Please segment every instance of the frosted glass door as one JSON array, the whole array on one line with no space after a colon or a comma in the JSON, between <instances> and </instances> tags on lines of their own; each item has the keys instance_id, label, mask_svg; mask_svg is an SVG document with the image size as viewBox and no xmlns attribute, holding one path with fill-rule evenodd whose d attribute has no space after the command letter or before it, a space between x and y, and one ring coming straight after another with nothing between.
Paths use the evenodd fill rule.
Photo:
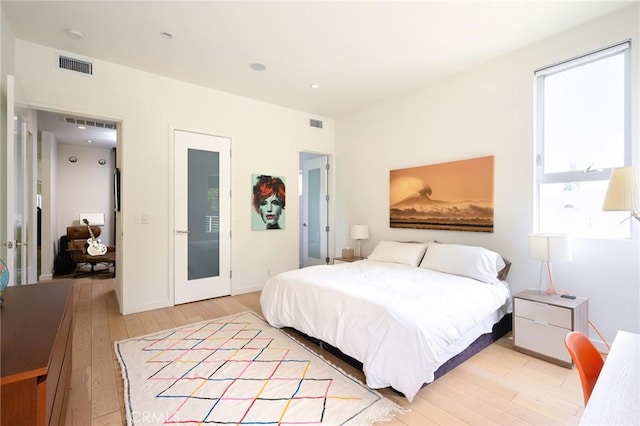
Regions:
<instances>
[{"instance_id":1,"label":"frosted glass door","mask_svg":"<svg viewBox=\"0 0 640 426\"><path fill-rule=\"evenodd\" d=\"M176 130L175 134L175 257L174 298L176 304L191 302L230 294L230 140L226 138Z\"/></svg>"}]
</instances>

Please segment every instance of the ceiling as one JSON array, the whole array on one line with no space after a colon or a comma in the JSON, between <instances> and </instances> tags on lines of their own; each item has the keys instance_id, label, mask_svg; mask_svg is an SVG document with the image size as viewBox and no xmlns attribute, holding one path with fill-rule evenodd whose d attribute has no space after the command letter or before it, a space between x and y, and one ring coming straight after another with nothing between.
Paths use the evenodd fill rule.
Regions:
<instances>
[{"instance_id":1,"label":"ceiling","mask_svg":"<svg viewBox=\"0 0 640 426\"><path fill-rule=\"evenodd\" d=\"M46 111L38 111L38 129L42 131L48 131L54 134L58 143L73 145L89 146L99 148L111 148L116 147L116 122L95 119L68 114L64 114ZM78 127L85 126L84 130Z\"/></svg>"},{"instance_id":2,"label":"ceiling","mask_svg":"<svg viewBox=\"0 0 640 426\"><path fill-rule=\"evenodd\" d=\"M398 1L287 1L195 1L1 1L16 38L48 46L87 59L98 59L299 110L321 117L338 118L363 106L412 89L489 60L567 29L634 3L629 1L417 1L404 2ZM70 36L66 30L78 30L84 35L83 40ZM266 70L256 71L249 66L255 63L266 65ZM163 37L163 32L172 34L172 38Z\"/></svg>"}]
</instances>

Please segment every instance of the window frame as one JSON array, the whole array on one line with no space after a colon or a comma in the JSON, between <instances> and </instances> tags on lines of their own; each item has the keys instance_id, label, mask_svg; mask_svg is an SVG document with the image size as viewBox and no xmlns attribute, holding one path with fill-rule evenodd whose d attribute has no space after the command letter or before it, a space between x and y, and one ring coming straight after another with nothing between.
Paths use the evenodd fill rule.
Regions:
<instances>
[{"instance_id":1,"label":"window frame","mask_svg":"<svg viewBox=\"0 0 640 426\"><path fill-rule=\"evenodd\" d=\"M622 54L624 59L624 130L623 163L615 167L633 166L631 109L632 105L631 82L632 67L631 62L631 40L629 39L604 48L583 54L549 66L537 69L534 73L535 91L535 142L534 163L535 177L534 181L536 200L535 221L536 229L540 230L540 189L542 185L590 181L608 181L614 167L557 172L545 172L544 167L544 112L545 78L552 75L617 55Z\"/></svg>"}]
</instances>

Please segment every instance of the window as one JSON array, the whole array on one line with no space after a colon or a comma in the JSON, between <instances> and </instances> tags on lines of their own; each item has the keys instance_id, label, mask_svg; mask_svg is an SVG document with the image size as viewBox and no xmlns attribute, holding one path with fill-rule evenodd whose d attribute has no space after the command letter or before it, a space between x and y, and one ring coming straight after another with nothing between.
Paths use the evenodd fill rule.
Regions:
<instances>
[{"instance_id":1,"label":"window","mask_svg":"<svg viewBox=\"0 0 640 426\"><path fill-rule=\"evenodd\" d=\"M631 235L629 222L621 223L629 214L622 212L602 212L602 204L612 168L631 165L630 111L630 42L620 44L548 67L536 71L537 110L536 119L536 179L538 212L537 223L539 232L560 232L583 237L627 238Z\"/></svg>"}]
</instances>

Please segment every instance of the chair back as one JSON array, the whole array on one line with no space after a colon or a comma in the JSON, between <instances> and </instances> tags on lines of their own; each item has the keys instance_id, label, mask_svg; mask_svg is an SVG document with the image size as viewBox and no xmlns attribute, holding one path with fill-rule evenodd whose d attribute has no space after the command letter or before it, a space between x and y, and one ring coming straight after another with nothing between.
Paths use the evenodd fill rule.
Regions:
<instances>
[{"instance_id":1,"label":"chair back","mask_svg":"<svg viewBox=\"0 0 640 426\"><path fill-rule=\"evenodd\" d=\"M70 240L82 239L87 240L90 236L87 226L71 226L67 228L67 235ZM101 228L97 226L91 226L91 230L96 238L101 234Z\"/></svg>"},{"instance_id":2,"label":"chair back","mask_svg":"<svg viewBox=\"0 0 640 426\"><path fill-rule=\"evenodd\" d=\"M597 349L583 332L575 331L571 331L565 338L565 345L577 368L582 386L585 406L586 406L604 363L603 359Z\"/></svg>"}]
</instances>

